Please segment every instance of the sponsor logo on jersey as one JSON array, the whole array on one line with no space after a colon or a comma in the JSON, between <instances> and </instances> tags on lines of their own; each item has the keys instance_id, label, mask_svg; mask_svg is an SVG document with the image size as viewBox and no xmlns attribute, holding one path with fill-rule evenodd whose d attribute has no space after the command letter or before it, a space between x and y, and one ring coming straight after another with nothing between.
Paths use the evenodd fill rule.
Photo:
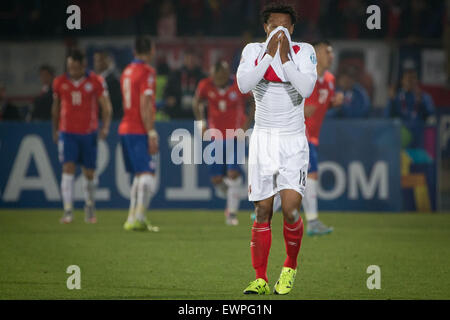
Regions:
<instances>
[{"instance_id":1,"label":"sponsor logo on jersey","mask_svg":"<svg viewBox=\"0 0 450 320\"><path fill-rule=\"evenodd\" d=\"M310 58L311 62L315 65L317 62L316 56L315 53L312 53L310 56Z\"/></svg>"}]
</instances>

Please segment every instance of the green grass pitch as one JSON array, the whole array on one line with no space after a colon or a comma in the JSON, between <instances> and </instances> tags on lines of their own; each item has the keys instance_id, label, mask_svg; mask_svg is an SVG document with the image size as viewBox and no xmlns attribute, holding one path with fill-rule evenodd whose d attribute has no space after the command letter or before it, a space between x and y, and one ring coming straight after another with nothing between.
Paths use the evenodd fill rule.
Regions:
<instances>
[{"instance_id":1,"label":"green grass pitch","mask_svg":"<svg viewBox=\"0 0 450 320\"><path fill-rule=\"evenodd\" d=\"M335 232L328 236L303 238L299 270L293 291L288 296L245 296L241 292L254 277L249 248L251 222L249 212L240 212L240 226L232 227L224 225L223 212L200 210L161 210L148 212L152 222L160 227L160 233L123 231L122 226L127 214L125 210L98 210L98 225L88 225L84 223L83 211L76 211L74 224L61 226L58 221L62 212L58 210L0 210L0 299L243 299L450 299L450 214L387 214L321 213L322 221L335 227ZM281 214L275 214L272 225L273 237L268 269L269 283L272 288L279 275L285 257ZM81 270L81 290L68 290L65 283L70 275L65 272L69 265L78 265ZM365 272L369 265L378 265L381 269L381 289L369 290L365 283L370 275Z\"/></svg>"}]
</instances>

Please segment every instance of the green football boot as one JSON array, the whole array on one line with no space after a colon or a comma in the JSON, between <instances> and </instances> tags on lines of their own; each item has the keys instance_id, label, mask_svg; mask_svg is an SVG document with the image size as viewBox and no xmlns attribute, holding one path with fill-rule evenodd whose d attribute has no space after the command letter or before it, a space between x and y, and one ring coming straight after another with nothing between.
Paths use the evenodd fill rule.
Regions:
<instances>
[{"instance_id":1,"label":"green football boot","mask_svg":"<svg viewBox=\"0 0 450 320\"><path fill-rule=\"evenodd\" d=\"M250 283L247 288L242 292L245 294L256 294L261 295L270 294L270 289L267 283L264 279L260 278L259 278L251 282L250 282Z\"/></svg>"},{"instance_id":2,"label":"green football boot","mask_svg":"<svg viewBox=\"0 0 450 320\"><path fill-rule=\"evenodd\" d=\"M128 231L132 231L133 229L134 223L129 223L131 222L126 221L123 226L124 230Z\"/></svg>"},{"instance_id":3,"label":"green football boot","mask_svg":"<svg viewBox=\"0 0 450 320\"><path fill-rule=\"evenodd\" d=\"M274 287L274 294L284 295L289 293L292 289L297 271L291 268L287 267L283 267L279 279L276 283Z\"/></svg>"},{"instance_id":4,"label":"green football boot","mask_svg":"<svg viewBox=\"0 0 450 320\"><path fill-rule=\"evenodd\" d=\"M136 231L146 231L148 227L146 221L136 220L135 220L133 224L133 230Z\"/></svg>"}]
</instances>

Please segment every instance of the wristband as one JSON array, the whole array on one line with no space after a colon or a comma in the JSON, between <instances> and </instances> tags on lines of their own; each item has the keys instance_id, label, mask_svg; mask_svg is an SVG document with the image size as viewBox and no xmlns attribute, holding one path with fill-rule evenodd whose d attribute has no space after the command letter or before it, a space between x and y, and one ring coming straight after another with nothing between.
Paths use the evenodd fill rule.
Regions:
<instances>
[{"instance_id":1,"label":"wristband","mask_svg":"<svg viewBox=\"0 0 450 320\"><path fill-rule=\"evenodd\" d=\"M155 129L151 129L153 130L149 130L148 133L147 131L148 137L152 138L156 137L154 138L158 138L158 134L156 130Z\"/></svg>"}]
</instances>

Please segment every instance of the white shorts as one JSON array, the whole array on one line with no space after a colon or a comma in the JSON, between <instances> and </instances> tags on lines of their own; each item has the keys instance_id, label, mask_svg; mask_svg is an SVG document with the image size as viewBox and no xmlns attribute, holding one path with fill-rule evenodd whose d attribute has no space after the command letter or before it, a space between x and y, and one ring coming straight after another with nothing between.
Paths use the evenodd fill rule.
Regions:
<instances>
[{"instance_id":1,"label":"white shorts","mask_svg":"<svg viewBox=\"0 0 450 320\"><path fill-rule=\"evenodd\" d=\"M309 149L306 137L304 133L288 135L271 134L270 130L254 129L250 138L249 153L248 178L248 193L249 201L258 201L266 199L285 189L289 189L297 191L302 197L304 196L309 160Z\"/></svg>"}]
</instances>

